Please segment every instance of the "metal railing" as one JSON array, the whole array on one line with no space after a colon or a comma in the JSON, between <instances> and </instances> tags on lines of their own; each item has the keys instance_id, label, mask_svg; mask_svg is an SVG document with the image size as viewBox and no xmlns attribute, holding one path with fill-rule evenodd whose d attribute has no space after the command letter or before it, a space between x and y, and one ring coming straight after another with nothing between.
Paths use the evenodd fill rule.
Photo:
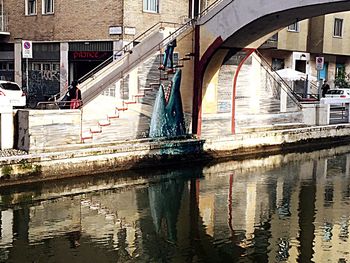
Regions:
<instances>
[{"instance_id":1,"label":"metal railing","mask_svg":"<svg viewBox=\"0 0 350 263\"><path fill-rule=\"evenodd\" d=\"M299 95L287 84L285 80L274 71L270 68L272 68L270 64L269 63L257 49L255 52L259 57L261 60L261 65L265 70L276 82L281 83L280 87L284 90L289 98L290 98L301 110L302 106L300 102L300 95Z\"/></svg>"},{"instance_id":2,"label":"metal railing","mask_svg":"<svg viewBox=\"0 0 350 263\"><path fill-rule=\"evenodd\" d=\"M90 78L92 78L101 70L112 63L112 62L117 61L115 58L116 56L121 55L118 59L118 61L122 59L125 55L131 52L132 52L132 48L138 43L145 39L148 36L155 32L155 31L165 27L166 26L172 26L177 27L182 24L171 22L166 22L162 21L155 24L139 35L137 36L131 41L125 45L120 49L114 52L114 54L101 63L81 77L78 80L79 83L82 83ZM67 91L60 91L60 92L56 94L51 96L51 100L56 101L62 99L66 92Z\"/></svg>"},{"instance_id":3,"label":"metal railing","mask_svg":"<svg viewBox=\"0 0 350 263\"><path fill-rule=\"evenodd\" d=\"M34 108L35 109L71 109L70 105L71 101L40 101L42 102L38 102ZM77 109L81 108L83 104L82 100L77 100L80 102L81 106L78 108Z\"/></svg>"},{"instance_id":4,"label":"metal railing","mask_svg":"<svg viewBox=\"0 0 350 263\"><path fill-rule=\"evenodd\" d=\"M155 49L160 50L169 43L173 40L177 38L184 32L189 28L193 26L195 20L193 19L187 22L180 27L178 28L168 36L145 52L140 56L139 55L138 59L131 63L124 69L122 73L124 74L128 72L137 65L143 61L155 52ZM89 98L84 98L84 101L87 102L91 99L90 97L94 97L96 96L106 88L104 87L100 87L90 94L89 93ZM120 61L126 57L122 57L117 61ZM162 22L164 24L168 22ZM174 23L170 23L173 24L174 26Z\"/></svg>"},{"instance_id":5,"label":"metal railing","mask_svg":"<svg viewBox=\"0 0 350 263\"><path fill-rule=\"evenodd\" d=\"M175 35L180 30L185 27L189 24L193 24L197 18L191 19L184 24L181 24L172 22L168 22L162 21L155 24L139 35L132 40L132 41L125 45L119 50L115 51L113 55L94 68L83 76L78 79L78 81L80 84L92 76L97 72L109 64L114 61L115 56L119 54L123 55L126 52L130 52L135 44L140 42L155 31L170 25L171 26L177 27L181 25L172 35ZM198 17L201 17L205 15L216 6L224 0L217 0L210 5L204 10L200 13ZM167 43L167 39L172 37L170 36L162 41Z\"/></svg>"},{"instance_id":6,"label":"metal railing","mask_svg":"<svg viewBox=\"0 0 350 263\"><path fill-rule=\"evenodd\" d=\"M95 74L104 68L109 65L114 61L116 55L120 54L121 56L118 61L122 59L125 55L127 53L132 51L133 46L143 40L154 32L166 26L174 26L178 27L174 32L155 46L152 50L156 47L160 49L173 39L178 37L184 31L190 26L194 25L198 18L205 16L209 12L224 0L217 0L210 5L197 16L196 18L188 20L185 24L181 24L172 22L159 22L152 26L142 33L136 37L130 42L117 51L110 57L94 68L83 76L78 79L78 83L82 83L90 78L93 78ZM124 70L126 71L142 61L144 58L149 56L149 52L147 52L137 60L137 63L133 63L129 65L128 69ZM51 100L55 101L63 98L65 91L52 95Z\"/></svg>"},{"instance_id":7,"label":"metal railing","mask_svg":"<svg viewBox=\"0 0 350 263\"><path fill-rule=\"evenodd\" d=\"M127 52L131 52L133 46L140 42L155 31L165 27L166 25L169 26L169 25L174 26L178 26L181 24L170 22L158 22L136 37L130 42L125 45L120 49L114 52L112 56L108 58L100 64L84 75L77 80L80 84L92 76L100 70L115 60L116 56L120 55L122 56Z\"/></svg>"},{"instance_id":8,"label":"metal railing","mask_svg":"<svg viewBox=\"0 0 350 263\"><path fill-rule=\"evenodd\" d=\"M203 17L204 16L217 6L219 4L224 0L218 0L216 1L215 1L207 7L204 10L200 12L199 17ZM235 0L233 0L228 3L231 3L233 1Z\"/></svg>"}]
</instances>

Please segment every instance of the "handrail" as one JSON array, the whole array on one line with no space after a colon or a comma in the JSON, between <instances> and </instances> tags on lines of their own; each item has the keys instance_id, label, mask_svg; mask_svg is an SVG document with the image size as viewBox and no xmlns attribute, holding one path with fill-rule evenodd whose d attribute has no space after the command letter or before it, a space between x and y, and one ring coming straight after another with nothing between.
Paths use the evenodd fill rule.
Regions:
<instances>
[{"instance_id":1,"label":"handrail","mask_svg":"<svg viewBox=\"0 0 350 263\"><path fill-rule=\"evenodd\" d=\"M103 68L113 62L115 54L124 53L131 50L134 43L141 39L146 35L154 31L155 28L160 28L165 25L182 25L178 23L162 21L158 22L136 37L130 42L122 47L120 50L114 52L114 54L98 65L93 69L78 79L78 82L81 83L88 79ZM155 46L159 46L163 43L167 43L167 40L172 39L174 35L177 35L177 31L195 22L198 17L203 17L211 10L221 2L224 0L217 0L211 4L199 14L199 16L193 19L191 19L166 38ZM55 100L60 100L65 92L60 92L50 97ZM135 63L131 64L134 65Z\"/></svg>"},{"instance_id":2,"label":"handrail","mask_svg":"<svg viewBox=\"0 0 350 263\"><path fill-rule=\"evenodd\" d=\"M275 74L273 74L268 70L272 67L271 66L269 63L257 49L256 51L256 53L267 66L268 64L269 68L267 69L261 62L261 64L272 78L277 82L278 81L282 83L281 88L283 88L286 92L289 97L297 104L299 108L303 108L302 107L300 103L298 94L294 91L291 88L286 82L277 72L273 71ZM277 75L277 80L276 78Z\"/></svg>"},{"instance_id":3,"label":"handrail","mask_svg":"<svg viewBox=\"0 0 350 263\"><path fill-rule=\"evenodd\" d=\"M136 37L131 41L125 45L120 49L114 52L114 54L101 63L84 75L78 79L78 82L81 83L89 78L94 74L104 67L114 61L115 54L118 54L126 52L131 50L133 44L142 38L147 34L151 32L158 26L160 28L164 26L164 24L169 25L180 25L180 24L172 22L166 22L162 21L155 24L142 33Z\"/></svg>"},{"instance_id":4,"label":"handrail","mask_svg":"<svg viewBox=\"0 0 350 263\"><path fill-rule=\"evenodd\" d=\"M200 12L199 17L201 17L205 15L212 9L224 0L218 0L210 4L207 8Z\"/></svg>"},{"instance_id":5,"label":"handrail","mask_svg":"<svg viewBox=\"0 0 350 263\"><path fill-rule=\"evenodd\" d=\"M215 8L213 7L220 5L218 4L224 1L222 0L218 0L216 1L210 5L207 9L203 10L204 11L200 13L203 14L198 18L201 18L205 16L208 12L211 12L209 11ZM224 9L233 2L236 0L232 0L228 2L206 21L205 20L204 24L211 20L212 18Z\"/></svg>"},{"instance_id":6,"label":"handrail","mask_svg":"<svg viewBox=\"0 0 350 263\"><path fill-rule=\"evenodd\" d=\"M101 69L113 62L115 54L122 53L127 52L125 51L130 51L134 42L139 40L145 36L147 34L154 31L155 28L161 28L165 25L181 25L181 24L173 22L160 21L155 24L146 30L136 37L133 38L133 40L126 44L120 49L114 52L114 54L102 62L94 68L78 79L78 83L81 83L88 79ZM60 90L60 92L51 96L51 99L55 100L59 100L66 92L66 91L61 92Z\"/></svg>"},{"instance_id":7,"label":"handrail","mask_svg":"<svg viewBox=\"0 0 350 263\"><path fill-rule=\"evenodd\" d=\"M58 107L60 109L70 109L70 102L72 101L41 101L37 103L35 108L39 108L41 106L43 107L40 109L47 109L47 106L50 105L54 105ZM78 100L81 104L81 106L83 102L82 100ZM78 109L79 109L82 107L80 106Z\"/></svg>"},{"instance_id":8,"label":"handrail","mask_svg":"<svg viewBox=\"0 0 350 263\"><path fill-rule=\"evenodd\" d=\"M122 47L121 49L117 51L110 57L90 71L80 78L79 78L78 82L81 83L87 79L101 68L102 68L112 62L115 55L124 51L130 50L130 46L136 41L140 39L145 35L150 32L159 25L160 25L161 28L164 24L171 25L181 25L181 24L173 22L159 21L161 22L158 22L136 37L130 42ZM224 0L217 0L211 4L199 14L199 17L202 17L217 5ZM194 18L189 21L194 21ZM186 23L182 25L185 25L189 22Z\"/></svg>"},{"instance_id":9,"label":"handrail","mask_svg":"<svg viewBox=\"0 0 350 263\"><path fill-rule=\"evenodd\" d=\"M175 30L175 31L151 48L132 63L131 62L127 68L123 70L123 73L125 73L138 64L145 58L147 58L150 54L150 53L154 52L153 50L158 47L160 49L168 43L170 42L177 37L183 32L190 26L192 25L195 20L196 19L192 19L187 22L180 27ZM95 96L101 92L104 88L102 87L103 88L96 89L96 91L91 93L90 96L94 97ZM83 97L84 101L89 101L90 98L84 98ZM123 58L119 59L122 60Z\"/></svg>"}]
</instances>

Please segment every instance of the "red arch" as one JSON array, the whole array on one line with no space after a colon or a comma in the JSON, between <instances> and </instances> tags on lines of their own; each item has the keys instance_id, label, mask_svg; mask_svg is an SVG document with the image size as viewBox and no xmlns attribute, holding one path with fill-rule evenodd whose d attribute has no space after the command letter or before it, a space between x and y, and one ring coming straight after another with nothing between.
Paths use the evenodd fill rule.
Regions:
<instances>
[{"instance_id":1,"label":"red arch","mask_svg":"<svg viewBox=\"0 0 350 263\"><path fill-rule=\"evenodd\" d=\"M245 56L239 64L235 73L233 81L232 100L232 107L231 112L232 116L231 121L231 130L232 134L235 134L235 107L236 89L237 82L239 71L240 73L241 68L245 62L256 49L252 49L248 48L242 50L247 52Z\"/></svg>"},{"instance_id":2,"label":"red arch","mask_svg":"<svg viewBox=\"0 0 350 263\"><path fill-rule=\"evenodd\" d=\"M222 45L223 41L221 37L216 38L213 42L208 48L203 55L201 59L199 58L200 44L200 30L199 26L196 26L195 31L195 46L194 69L194 74L193 97L192 126L192 133L196 134L199 136L201 135L202 117L202 89L204 73L207 66L211 58L217 49Z\"/></svg>"}]
</instances>

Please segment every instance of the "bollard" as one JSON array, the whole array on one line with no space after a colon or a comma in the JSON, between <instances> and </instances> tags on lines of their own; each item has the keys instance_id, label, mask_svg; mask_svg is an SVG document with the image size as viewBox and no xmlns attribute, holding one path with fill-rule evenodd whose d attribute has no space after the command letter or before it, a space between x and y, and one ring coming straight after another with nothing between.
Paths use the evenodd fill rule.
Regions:
<instances>
[{"instance_id":1,"label":"bollard","mask_svg":"<svg viewBox=\"0 0 350 263\"><path fill-rule=\"evenodd\" d=\"M8 149L12 149L14 144L14 137L13 108L11 105L0 105L0 148L1 150Z\"/></svg>"}]
</instances>

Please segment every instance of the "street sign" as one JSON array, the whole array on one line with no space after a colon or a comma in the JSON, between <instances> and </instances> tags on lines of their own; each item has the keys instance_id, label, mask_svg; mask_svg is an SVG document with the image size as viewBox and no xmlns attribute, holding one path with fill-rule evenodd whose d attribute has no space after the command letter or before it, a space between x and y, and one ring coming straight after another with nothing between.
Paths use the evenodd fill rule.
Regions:
<instances>
[{"instance_id":1,"label":"street sign","mask_svg":"<svg viewBox=\"0 0 350 263\"><path fill-rule=\"evenodd\" d=\"M316 57L316 70L322 70L324 66L324 57Z\"/></svg>"},{"instance_id":2,"label":"street sign","mask_svg":"<svg viewBox=\"0 0 350 263\"><path fill-rule=\"evenodd\" d=\"M23 40L22 43L22 58L30 58L31 60L32 56L32 43L31 41Z\"/></svg>"}]
</instances>

